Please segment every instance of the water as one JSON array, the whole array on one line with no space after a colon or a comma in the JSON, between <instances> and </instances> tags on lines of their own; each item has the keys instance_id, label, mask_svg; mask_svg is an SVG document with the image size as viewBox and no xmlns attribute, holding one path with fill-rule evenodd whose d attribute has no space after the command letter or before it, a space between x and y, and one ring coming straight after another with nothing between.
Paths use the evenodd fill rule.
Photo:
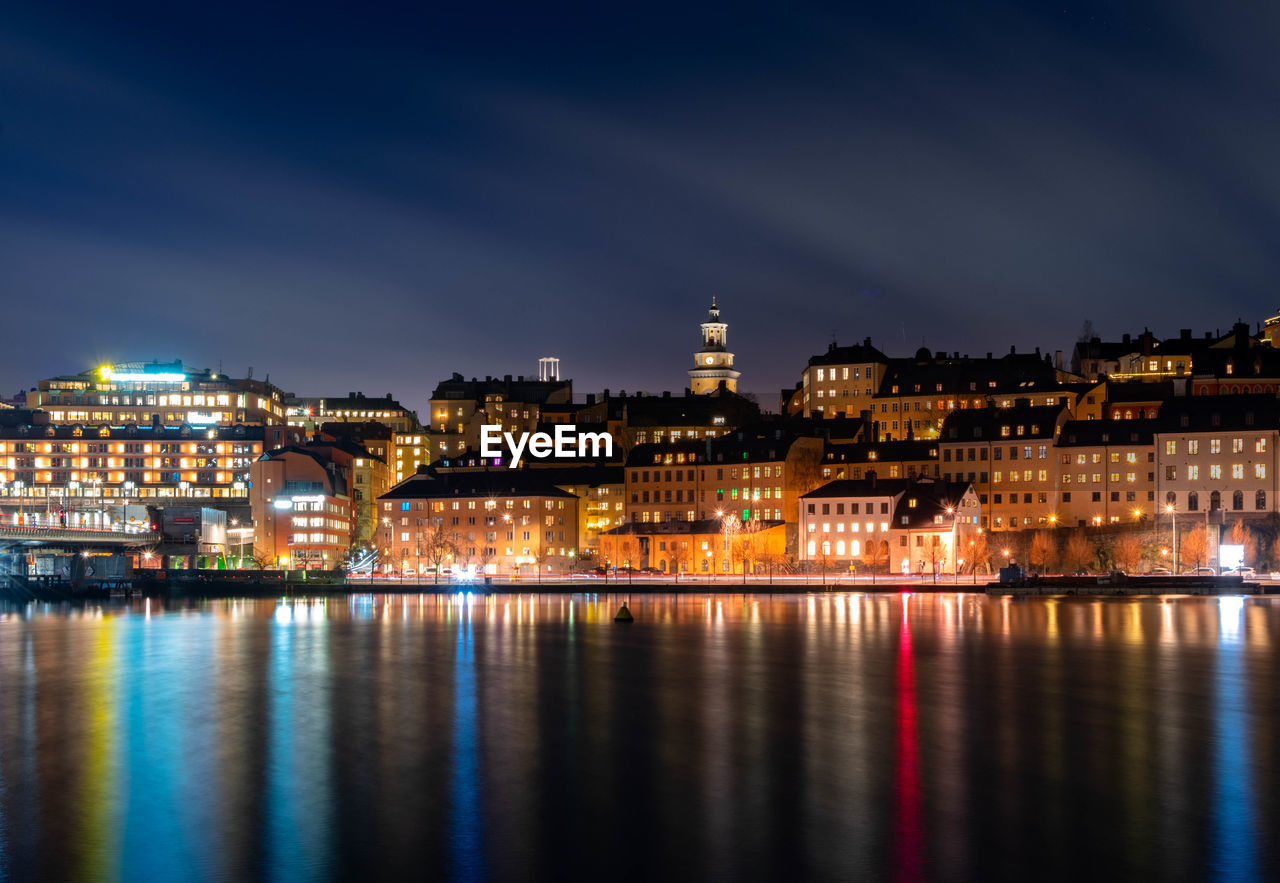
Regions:
<instances>
[{"instance_id":1,"label":"water","mask_svg":"<svg viewBox=\"0 0 1280 883\"><path fill-rule=\"evenodd\" d=\"M975 595L636 596L634 625L615 625L616 597L528 596L356 597L319 601L218 601L164 609L156 602L88 608L0 608L0 879L422 878L875 879L1073 878L1250 879L1277 878L1280 600L1231 598L991 600Z\"/></svg>"}]
</instances>

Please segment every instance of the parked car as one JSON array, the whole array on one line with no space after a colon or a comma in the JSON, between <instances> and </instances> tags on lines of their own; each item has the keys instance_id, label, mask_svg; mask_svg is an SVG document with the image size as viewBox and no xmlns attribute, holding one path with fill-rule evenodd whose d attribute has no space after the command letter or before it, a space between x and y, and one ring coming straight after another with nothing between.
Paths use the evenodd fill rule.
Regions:
<instances>
[{"instance_id":1,"label":"parked car","mask_svg":"<svg viewBox=\"0 0 1280 883\"><path fill-rule=\"evenodd\" d=\"M1227 572L1244 577L1252 577L1256 576L1256 570L1252 567L1246 565L1242 565Z\"/></svg>"},{"instance_id":2,"label":"parked car","mask_svg":"<svg viewBox=\"0 0 1280 883\"><path fill-rule=\"evenodd\" d=\"M1215 568L1208 566L1203 566L1194 570L1193 575L1198 576L1216 576L1217 574Z\"/></svg>"},{"instance_id":3,"label":"parked car","mask_svg":"<svg viewBox=\"0 0 1280 883\"><path fill-rule=\"evenodd\" d=\"M1168 568L1155 568L1149 571L1147 575L1154 576L1171 576L1172 574Z\"/></svg>"}]
</instances>

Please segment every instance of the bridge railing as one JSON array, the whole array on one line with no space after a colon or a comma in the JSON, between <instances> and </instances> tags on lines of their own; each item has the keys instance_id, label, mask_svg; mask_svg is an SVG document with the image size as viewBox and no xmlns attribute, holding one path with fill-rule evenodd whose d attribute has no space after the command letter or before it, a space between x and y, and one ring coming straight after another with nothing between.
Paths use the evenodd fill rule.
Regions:
<instances>
[{"instance_id":1,"label":"bridge railing","mask_svg":"<svg viewBox=\"0 0 1280 883\"><path fill-rule=\"evenodd\" d=\"M156 532L131 532L122 530L58 527L36 527L0 524L0 539L13 540L33 540L67 542L85 542L89 543L102 542L143 545L160 541L160 534Z\"/></svg>"}]
</instances>

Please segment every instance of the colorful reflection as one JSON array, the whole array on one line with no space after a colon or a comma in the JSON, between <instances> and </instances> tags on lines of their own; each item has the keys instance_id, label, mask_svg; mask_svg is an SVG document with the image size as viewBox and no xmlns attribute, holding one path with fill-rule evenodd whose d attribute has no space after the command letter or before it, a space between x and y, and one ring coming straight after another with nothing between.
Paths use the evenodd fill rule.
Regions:
<instances>
[{"instance_id":1,"label":"colorful reflection","mask_svg":"<svg viewBox=\"0 0 1280 883\"><path fill-rule=\"evenodd\" d=\"M92 879L628 876L634 878L976 879L1116 875L1134 879L1278 877L1280 712L1273 677L1280 598L998 599L962 594L632 595L633 625L612 622L624 594L392 595L0 609L0 876L15 879Z\"/></svg>"}]
</instances>

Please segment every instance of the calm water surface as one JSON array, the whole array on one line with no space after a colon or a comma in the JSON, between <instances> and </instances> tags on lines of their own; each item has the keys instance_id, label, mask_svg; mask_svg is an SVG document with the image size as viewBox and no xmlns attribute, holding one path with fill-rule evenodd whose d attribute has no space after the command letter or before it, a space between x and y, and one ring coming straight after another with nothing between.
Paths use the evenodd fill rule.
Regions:
<instances>
[{"instance_id":1,"label":"calm water surface","mask_svg":"<svg viewBox=\"0 0 1280 883\"><path fill-rule=\"evenodd\" d=\"M1232 598L1014 600L968 595L636 596L634 626L615 625L613 596L357 596L292 602L220 601L186 605L0 608L0 879L360 878L394 876L549 880L575 876L669 879L1277 878L1280 600Z\"/></svg>"}]
</instances>

